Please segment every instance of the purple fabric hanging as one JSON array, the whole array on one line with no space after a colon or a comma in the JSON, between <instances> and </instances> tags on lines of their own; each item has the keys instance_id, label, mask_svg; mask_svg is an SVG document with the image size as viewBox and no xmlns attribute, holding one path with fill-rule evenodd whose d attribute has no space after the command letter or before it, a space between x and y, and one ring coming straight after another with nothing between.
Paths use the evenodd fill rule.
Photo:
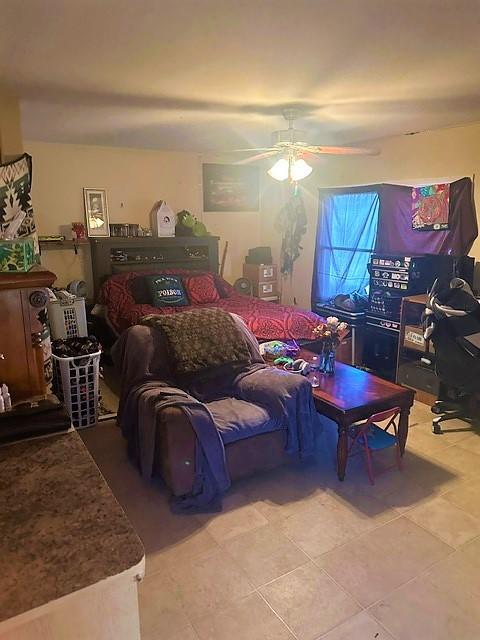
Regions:
<instances>
[{"instance_id":1,"label":"purple fabric hanging","mask_svg":"<svg viewBox=\"0 0 480 640\"><path fill-rule=\"evenodd\" d=\"M473 198L472 182L470 178L463 178L450 184L449 230L419 231L412 229L412 186L406 186L386 184L378 185L380 200L379 218L375 253L404 255L435 254L467 255L478 234L478 230L475 206Z\"/></svg>"}]
</instances>

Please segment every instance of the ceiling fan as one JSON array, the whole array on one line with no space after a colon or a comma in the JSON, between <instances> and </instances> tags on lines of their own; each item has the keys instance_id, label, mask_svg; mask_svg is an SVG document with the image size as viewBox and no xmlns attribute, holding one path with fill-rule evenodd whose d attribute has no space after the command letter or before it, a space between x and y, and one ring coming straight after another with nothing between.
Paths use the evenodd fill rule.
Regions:
<instances>
[{"instance_id":1,"label":"ceiling fan","mask_svg":"<svg viewBox=\"0 0 480 640\"><path fill-rule=\"evenodd\" d=\"M268 170L268 174L277 180L282 181L288 179L293 182L300 180L311 174L312 168L304 159L312 158L324 154L335 155L372 155L378 152L372 149L357 147L329 146L313 145L307 142L308 134L304 131L294 128L293 123L300 115L298 109L285 109L281 112L288 123L288 128L284 130L274 131L272 135L272 146L267 148L239 149L230 153L237 153L258 152L253 155L235 163L242 165L279 155L280 159Z\"/></svg>"}]
</instances>

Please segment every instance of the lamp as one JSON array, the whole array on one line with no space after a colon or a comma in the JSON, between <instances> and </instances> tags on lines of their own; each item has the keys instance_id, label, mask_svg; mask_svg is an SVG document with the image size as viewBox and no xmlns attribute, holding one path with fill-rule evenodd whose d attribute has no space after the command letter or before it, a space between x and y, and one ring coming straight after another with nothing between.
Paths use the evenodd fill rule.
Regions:
<instances>
[{"instance_id":1,"label":"lamp","mask_svg":"<svg viewBox=\"0 0 480 640\"><path fill-rule=\"evenodd\" d=\"M268 170L268 174L273 178L279 181L283 181L289 178L293 181L298 181L308 176L312 171L312 167L307 164L303 159L295 159L290 162L286 158L281 158Z\"/></svg>"},{"instance_id":2,"label":"lamp","mask_svg":"<svg viewBox=\"0 0 480 640\"><path fill-rule=\"evenodd\" d=\"M302 158L295 160L291 167L291 171L290 172L292 181L297 181L306 178L312 171L312 167L306 163Z\"/></svg>"},{"instance_id":3,"label":"lamp","mask_svg":"<svg viewBox=\"0 0 480 640\"><path fill-rule=\"evenodd\" d=\"M289 162L285 158L281 158L268 170L268 174L273 178L279 181L285 181L289 176Z\"/></svg>"}]
</instances>

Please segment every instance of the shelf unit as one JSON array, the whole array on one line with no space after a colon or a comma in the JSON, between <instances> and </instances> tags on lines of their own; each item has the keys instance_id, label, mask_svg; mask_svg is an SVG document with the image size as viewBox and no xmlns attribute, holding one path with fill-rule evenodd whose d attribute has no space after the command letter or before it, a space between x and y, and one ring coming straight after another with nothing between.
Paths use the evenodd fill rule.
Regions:
<instances>
[{"instance_id":1,"label":"shelf unit","mask_svg":"<svg viewBox=\"0 0 480 640\"><path fill-rule=\"evenodd\" d=\"M424 404L431 405L436 401L438 395L439 381L435 374L435 354L432 344L426 349L421 320L428 296L422 295L409 296L402 299L396 377L396 382L413 389L416 391L416 399Z\"/></svg>"},{"instance_id":2,"label":"shelf unit","mask_svg":"<svg viewBox=\"0 0 480 640\"><path fill-rule=\"evenodd\" d=\"M41 254L43 250L56 250L73 249L76 255L78 254L78 249L83 246L88 246L90 243L88 239L84 239L72 240L65 239L65 240L39 240L40 254Z\"/></svg>"},{"instance_id":3,"label":"shelf unit","mask_svg":"<svg viewBox=\"0 0 480 640\"><path fill-rule=\"evenodd\" d=\"M173 237L126 237L90 238L95 299L104 280L113 274L128 271L136 271L158 269L169 269L173 268L213 272L218 274L218 248L219 238L215 236L196 237L182 236Z\"/></svg>"}]
</instances>

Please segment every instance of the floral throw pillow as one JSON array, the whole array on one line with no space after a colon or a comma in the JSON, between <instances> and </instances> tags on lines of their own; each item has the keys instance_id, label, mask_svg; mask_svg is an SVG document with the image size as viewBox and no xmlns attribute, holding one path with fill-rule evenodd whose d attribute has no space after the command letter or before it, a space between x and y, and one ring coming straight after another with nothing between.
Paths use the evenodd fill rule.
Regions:
<instances>
[{"instance_id":1,"label":"floral throw pillow","mask_svg":"<svg viewBox=\"0 0 480 640\"><path fill-rule=\"evenodd\" d=\"M184 282L188 297L191 304L201 304L214 303L220 300L220 295L217 289L213 275L214 274L203 274L201 275L197 275L184 277Z\"/></svg>"}]
</instances>

